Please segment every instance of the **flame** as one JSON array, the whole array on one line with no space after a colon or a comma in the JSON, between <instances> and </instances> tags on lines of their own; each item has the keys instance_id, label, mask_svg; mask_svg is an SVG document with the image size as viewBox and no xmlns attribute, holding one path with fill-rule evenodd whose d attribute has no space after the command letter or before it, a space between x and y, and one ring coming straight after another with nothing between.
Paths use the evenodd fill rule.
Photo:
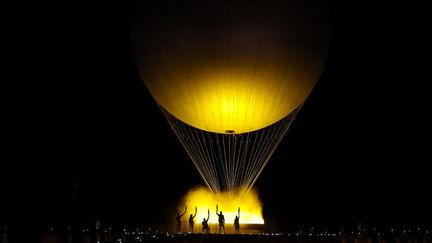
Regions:
<instances>
[{"instance_id":1,"label":"flame","mask_svg":"<svg viewBox=\"0 0 432 243\"><path fill-rule=\"evenodd\" d=\"M219 211L222 211L225 218L225 223L233 223L240 206L240 224L264 224L264 220L262 214L262 206L256 191L252 189L247 193L241 193L242 189L236 192L223 192L219 195L214 194L208 189L202 186L191 189L184 197L181 204L179 206L177 211L182 212L184 208L187 204L187 218L195 213L195 207L197 207L197 214L195 218L195 223L201 222L203 218L208 218L208 208L210 211L210 216L209 223L214 224L218 224L218 217L216 214L216 205L218 205Z\"/></svg>"}]
</instances>

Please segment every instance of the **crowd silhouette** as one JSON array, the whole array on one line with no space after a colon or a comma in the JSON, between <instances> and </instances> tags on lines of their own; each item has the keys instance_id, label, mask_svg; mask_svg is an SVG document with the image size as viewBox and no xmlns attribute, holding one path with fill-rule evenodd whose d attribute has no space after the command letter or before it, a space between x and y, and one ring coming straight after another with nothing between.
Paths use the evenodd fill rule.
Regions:
<instances>
[{"instance_id":1,"label":"crowd silhouette","mask_svg":"<svg viewBox=\"0 0 432 243\"><path fill-rule=\"evenodd\" d=\"M225 217L222 211L219 211L219 207L217 203L216 205L216 215L218 218L218 222L219 232L220 234L224 234L226 233L225 228ZM176 215L175 219L176 227L175 232L180 233L182 232L182 222L181 218L186 214L187 210L187 206L185 206L185 210L181 213L177 212ZM207 209L207 218L203 218L201 223L202 225L201 233L206 234L211 233L210 230L209 223L210 215L210 211L211 210ZM195 210L193 214L191 213L188 220L189 225L188 232L190 233L194 233L195 227L195 218L197 214L198 210L198 209L195 205ZM235 234L239 234L240 232L240 208L239 206L238 211L238 212L234 219L233 226Z\"/></svg>"}]
</instances>

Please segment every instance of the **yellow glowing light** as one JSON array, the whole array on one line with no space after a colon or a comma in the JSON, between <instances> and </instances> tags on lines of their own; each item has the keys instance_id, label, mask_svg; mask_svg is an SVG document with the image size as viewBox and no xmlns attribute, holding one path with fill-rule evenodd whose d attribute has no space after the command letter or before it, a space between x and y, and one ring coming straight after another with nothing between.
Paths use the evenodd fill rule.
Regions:
<instances>
[{"instance_id":1,"label":"yellow glowing light","mask_svg":"<svg viewBox=\"0 0 432 243\"><path fill-rule=\"evenodd\" d=\"M216 203L219 207L219 211L222 211L225 218L225 223L228 225L233 223L239 207L240 207L240 224L264 224L264 220L262 214L262 206L259 200L257 192L253 190L242 196L240 195L244 193L233 194L224 191L220 196L216 196L205 187L198 187L189 191L185 196L183 200L179 205L179 211L183 211L186 204L188 207L187 218L190 214L194 214L194 208L197 207L197 214L195 218L195 223L197 224L201 223L203 219L208 217L208 208L210 211L210 216L209 223L214 224L218 224L218 217L216 214Z\"/></svg>"}]
</instances>

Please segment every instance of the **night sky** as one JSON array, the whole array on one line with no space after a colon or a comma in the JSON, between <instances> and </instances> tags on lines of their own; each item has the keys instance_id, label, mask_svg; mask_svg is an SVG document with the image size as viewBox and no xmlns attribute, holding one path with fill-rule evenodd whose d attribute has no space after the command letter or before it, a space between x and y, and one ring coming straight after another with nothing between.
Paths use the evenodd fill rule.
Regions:
<instances>
[{"instance_id":1,"label":"night sky","mask_svg":"<svg viewBox=\"0 0 432 243\"><path fill-rule=\"evenodd\" d=\"M11 22L15 40L10 61L14 64L13 75L5 92L6 126L3 126L3 156L0 177L2 192L0 196L0 223L30 227L66 224L71 217L73 181L78 184L76 207L83 224L92 224L97 217L104 223L119 225L161 225L173 216L177 201L193 186L204 184L140 78L135 66L130 43L128 11L129 4L118 5L109 4L38 6L38 12L31 8L21 11ZM422 84L426 79L416 71L422 68L407 57L415 46L408 39L414 38L410 27L403 25L396 14L389 13L387 6L372 6L365 3L338 3L332 2L332 42L327 64L320 80L301 110L291 128L256 183L264 206L264 217L268 223L283 228L314 225L321 227L354 227L358 221L377 226L432 223L431 174L427 168L430 161L430 140L426 117L431 109L426 107L427 93Z\"/></svg>"}]
</instances>

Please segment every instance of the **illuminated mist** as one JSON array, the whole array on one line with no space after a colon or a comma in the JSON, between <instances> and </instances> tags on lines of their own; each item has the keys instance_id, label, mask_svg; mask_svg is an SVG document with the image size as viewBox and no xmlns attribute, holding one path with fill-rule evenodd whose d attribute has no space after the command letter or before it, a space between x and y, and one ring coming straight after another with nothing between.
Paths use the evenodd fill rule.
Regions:
<instances>
[{"instance_id":1,"label":"illuminated mist","mask_svg":"<svg viewBox=\"0 0 432 243\"><path fill-rule=\"evenodd\" d=\"M229 192L222 192L219 196L215 195L206 187L197 187L190 190L184 197L178 208L179 213L184 210L186 204L188 207L186 215L188 219L190 214L195 214L195 205L198 209L195 219L195 223L200 223L202 219L208 217L208 208L210 211L210 216L209 223L214 224L218 224L218 217L216 214L216 203L219 207L219 211L222 211L225 218L225 224L233 224L233 222L240 206L240 224L264 224L264 220L262 214L262 205L258 197L258 193L252 189L246 195L240 196L245 193L233 194Z\"/></svg>"}]
</instances>

